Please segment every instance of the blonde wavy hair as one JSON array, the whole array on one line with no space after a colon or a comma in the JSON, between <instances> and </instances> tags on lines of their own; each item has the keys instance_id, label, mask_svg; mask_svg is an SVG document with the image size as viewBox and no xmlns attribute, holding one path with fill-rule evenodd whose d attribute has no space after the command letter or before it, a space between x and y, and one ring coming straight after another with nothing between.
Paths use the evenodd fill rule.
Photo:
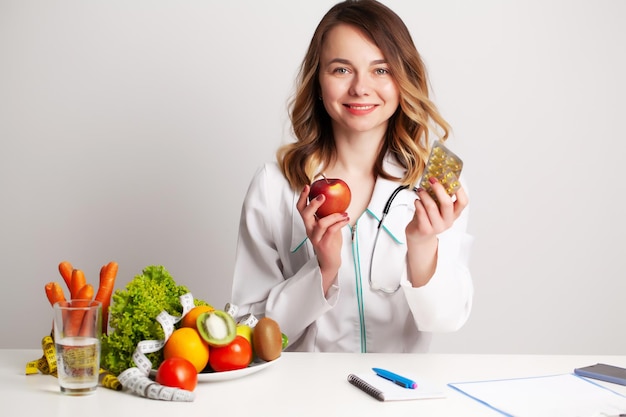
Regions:
<instances>
[{"instance_id":1,"label":"blonde wavy hair","mask_svg":"<svg viewBox=\"0 0 626 417\"><path fill-rule=\"evenodd\" d=\"M395 12L375 0L347 0L333 6L321 20L315 31L297 77L295 93L289 104L292 130L297 141L279 147L276 155L280 168L292 187L298 189L311 182L336 156L336 151L330 118L320 100L319 71L320 56L325 36L331 29L340 24L347 24L357 28L380 49L388 63L392 75L399 88L400 102L399 107L390 119L385 139L374 168L375 176L398 181L405 185L413 185L417 183L424 169L430 146L429 137L431 132L435 133L442 142L448 138L450 127L429 98L429 87L425 66L405 24ZM407 170L403 178L395 178L383 170L383 160L388 152Z\"/></svg>"}]
</instances>

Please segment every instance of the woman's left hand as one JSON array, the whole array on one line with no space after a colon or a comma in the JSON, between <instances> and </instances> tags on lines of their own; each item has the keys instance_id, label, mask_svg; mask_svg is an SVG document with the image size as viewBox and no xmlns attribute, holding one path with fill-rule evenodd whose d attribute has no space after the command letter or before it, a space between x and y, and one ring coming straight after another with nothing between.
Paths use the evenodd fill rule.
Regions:
<instances>
[{"instance_id":1,"label":"woman's left hand","mask_svg":"<svg viewBox=\"0 0 626 417\"><path fill-rule=\"evenodd\" d=\"M406 231L407 239L417 243L428 240L450 228L468 204L468 197L463 188L460 188L455 192L456 200L447 194L443 186L434 177L430 180L433 191L437 197L439 204L423 189L418 189L417 194L419 198L415 200L415 213L413 218L407 226Z\"/></svg>"},{"instance_id":2,"label":"woman's left hand","mask_svg":"<svg viewBox=\"0 0 626 417\"><path fill-rule=\"evenodd\" d=\"M454 198L448 195L443 186L434 178L430 180L432 188L438 200L439 204L423 189L417 189L418 199L415 200L415 213L413 218L406 227L407 247L407 265L409 279L413 287L420 287L427 284L434 274L436 268L438 252L438 240L437 235L450 228L460 215L468 203L468 197L462 187L457 190Z\"/></svg>"}]
</instances>

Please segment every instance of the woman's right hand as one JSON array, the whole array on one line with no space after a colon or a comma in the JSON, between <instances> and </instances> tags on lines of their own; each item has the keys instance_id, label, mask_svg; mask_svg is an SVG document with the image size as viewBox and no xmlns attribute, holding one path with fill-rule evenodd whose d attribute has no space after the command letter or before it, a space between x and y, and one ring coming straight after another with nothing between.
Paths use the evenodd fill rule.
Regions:
<instances>
[{"instance_id":1,"label":"woman's right hand","mask_svg":"<svg viewBox=\"0 0 626 417\"><path fill-rule=\"evenodd\" d=\"M340 213L332 214L322 218L318 218L315 214L318 208L325 202L325 197L322 193L310 202L308 202L308 198L310 190L310 186L306 185L302 191L296 206L303 220L307 235L312 244L317 257L322 275L324 293L328 290L336 278L341 262L342 235L341 230L349 221L348 213Z\"/></svg>"}]
</instances>

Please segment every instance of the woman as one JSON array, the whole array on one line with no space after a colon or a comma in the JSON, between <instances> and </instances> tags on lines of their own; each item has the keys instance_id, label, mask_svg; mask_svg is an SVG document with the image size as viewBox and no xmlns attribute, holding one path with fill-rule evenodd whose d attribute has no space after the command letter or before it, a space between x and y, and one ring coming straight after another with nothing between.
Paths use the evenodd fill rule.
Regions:
<instances>
[{"instance_id":1,"label":"woman","mask_svg":"<svg viewBox=\"0 0 626 417\"><path fill-rule=\"evenodd\" d=\"M439 204L422 189L411 191L422 175L435 129L443 142L450 128L429 99L425 68L403 21L387 7L373 0L348 1L333 6L319 23L301 67L290 115L296 141L282 147L277 154L278 163L267 163L255 174L243 203L231 300L245 313L274 318L290 340L289 351L422 352L428 349L431 332L456 331L467 321L471 308L473 288L467 262L471 238L466 234L468 197L462 187L451 197L434 178L430 179ZM323 196L307 202L311 183L322 176L342 179L350 186L352 198L347 211L319 218L314 214L324 201ZM381 228L384 207L395 189L400 190L393 200Z\"/></svg>"}]
</instances>

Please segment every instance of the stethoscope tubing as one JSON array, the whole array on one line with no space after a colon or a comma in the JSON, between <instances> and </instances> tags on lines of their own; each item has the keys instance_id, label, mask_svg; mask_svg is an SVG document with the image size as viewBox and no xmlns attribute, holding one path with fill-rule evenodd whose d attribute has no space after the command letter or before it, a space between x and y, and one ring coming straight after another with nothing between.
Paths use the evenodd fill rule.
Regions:
<instances>
[{"instance_id":1,"label":"stethoscope tubing","mask_svg":"<svg viewBox=\"0 0 626 417\"><path fill-rule=\"evenodd\" d=\"M397 187L392 193L388 199L383 209L381 217L379 221L376 233L372 250L372 256L370 261L368 278L368 282L371 289L388 295L391 295L397 292L400 289L401 285L400 282L395 289L389 289L382 287L377 287L373 285L372 280L372 267L373 263L374 255L380 232L383 222L385 218L390 211L391 205L398 194L402 191L409 188L408 184Z\"/></svg>"},{"instance_id":2,"label":"stethoscope tubing","mask_svg":"<svg viewBox=\"0 0 626 417\"><path fill-rule=\"evenodd\" d=\"M382 213L381 218L378 225L378 230L381 227L384 219L390 210L392 204L394 200L398 193L399 193L403 190L407 189L410 187L407 185L404 185L397 187L392 193L388 199L383 209Z\"/></svg>"}]
</instances>

